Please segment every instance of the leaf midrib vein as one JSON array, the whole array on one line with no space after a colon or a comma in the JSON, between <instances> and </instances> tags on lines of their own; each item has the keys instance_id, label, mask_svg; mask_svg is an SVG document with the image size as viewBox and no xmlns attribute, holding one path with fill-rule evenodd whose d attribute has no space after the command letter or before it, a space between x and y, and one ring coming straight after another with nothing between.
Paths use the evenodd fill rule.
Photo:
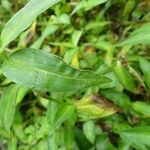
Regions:
<instances>
[{"instance_id":1,"label":"leaf midrib vein","mask_svg":"<svg viewBox=\"0 0 150 150\"><path fill-rule=\"evenodd\" d=\"M13 63L24 67L25 68L29 69L30 71L30 69L33 70L43 72L47 72L45 73L50 74L54 76L58 76L62 78L68 78L70 80L75 80L84 81L88 80L89 82L89 80L93 81L91 80L95 81L99 81L96 79L83 79L74 77L72 78L68 76L63 76L63 75L48 71L49 70L45 70L34 67L30 65L32 67L29 67L29 65L21 63L22 62L13 61L8 59L7 62L12 68L11 64Z\"/></svg>"}]
</instances>

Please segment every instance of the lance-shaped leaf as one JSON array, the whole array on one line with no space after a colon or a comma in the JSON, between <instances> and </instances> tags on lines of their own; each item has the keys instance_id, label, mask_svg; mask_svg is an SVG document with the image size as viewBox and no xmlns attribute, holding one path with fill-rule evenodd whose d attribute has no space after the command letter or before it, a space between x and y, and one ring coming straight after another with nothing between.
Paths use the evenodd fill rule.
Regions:
<instances>
[{"instance_id":1,"label":"lance-shaped leaf","mask_svg":"<svg viewBox=\"0 0 150 150\"><path fill-rule=\"evenodd\" d=\"M55 127L59 126L65 121L72 116L73 116L74 110L75 110L75 106L73 105L64 104L59 110L56 114L54 121L54 123Z\"/></svg>"},{"instance_id":2,"label":"lance-shaped leaf","mask_svg":"<svg viewBox=\"0 0 150 150\"><path fill-rule=\"evenodd\" d=\"M94 143L96 136L96 127L93 121L90 120L86 122L83 124L83 132L87 139L92 143Z\"/></svg>"},{"instance_id":3,"label":"lance-shaped leaf","mask_svg":"<svg viewBox=\"0 0 150 150\"><path fill-rule=\"evenodd\" d=\"M116 45L118 46L131 45L144 44L148 45L146 44L150 44L150 39L149 41L150 37L150 23L147 23L143 25L139 28L132 32L130 36L126 39L118 44Z\"/></svg>"},{"instance_id":4,"label":"lance-shaped leaf","mask_svg":"<svg viewBox=\"0 0 150 150\"><path fill-rule=\"evenodd\" d=\"M83 10L87 11L93 8L93 7L97 7L96 6L104 3L108 0L93 0L95 1L91 0L82 0L82 1L78 3L72 12L72 14L73 14L82 9L85 9Z\"/></svg>"},{"instance_id":5,"label":"lance-shaped leaf","mask_svg":"<svg viewBox=\"0 0 150 150\"><path fill-rule=\"evenodd\" d=\"M31 24L36 18L37 16L46 10L51 6L52 6L60 1L61 0L30 0L26 5L25 7L24 7L14 15L13 16L5 25L3 30L1 34L1 40L2 48L6 47L9 43L15 39L21 32L28 28Z\"/></svg>"},{"instance_id":6,"label":"lance-shaped leaf","mask_svg":"<svg viewBox=\"0 0 150 150\"><path fill-rule=\"evenodd\" d=\"M23 97L24 96L20 95L20 92L22 92L23 88L22 86L17 85L13 84L15 85L10 85L10 86L6 88L1 97L0 102L0 119L2 127L4 127L8 132L13 122L15 114L15 111L16 101L20 101Z\"/></svg>"},{"instance_id":7,"label":"lance-shaped leaf","mask_svg":"<svg viewBox=\"0 0 150 150\"><path fill-rule=\"evenodd\" d=\"M124 67L117 65L119 66L115 66L113 69L116 76L120 82L124 87L126 89L134 93L135 91L136 93L136 88L133 78L130 74L127 69L123 68Z\"/></svg>"},{"instance_id":8,"label":"lance-shaped leaf","mask_svg":"<svg viewBox=\"0 0 150 150\"><path fill-rule=\"evenodd\" d=\"M142 114L143 117L150 117L150 105L144 102L138 101L134 102L132 104L133 109L137 112L141 114Z\"/></svg>"},{"instance_id":9,"label":"lance-shaped leaf","mask_svg":"<svg viewBox=\"0 0 150 150\"><path fill-rule=\"evenodd\" d=\"M24 85L28 87L34 88L38 90L47 91L69 91L81 89L86 87L97 86L103 83L106 83L110 81L108 78L91 73L93 72L83 71L77 70L72 68L68 65L60 58L57 56L50 53L39 50L33 49L26 49L15 52L9 58L5 60L2 66L2 71L5 76L14 82Z\"/></svg>"},{"instance_id":10,"label":"lance-shaped leaf","mask_svg":"<svg viewBox=\"0 0 150 150\"><path fill-rule=\"evenodd\" d=\"M148 126L138 126L140 127L136 127L128 129L123 130L119 130L118 133L121 137L125 143L128 143L132 145L134 144L140 146L145 145L150 146L150 127Z\"/></svg>"},{"instance_id":11,"label":"lance-shaped leaf","mask_svg":"<svg viewBox=\"0 0 150 150\"><path fill-rule=\"evenodd\" d=\"M143 73L143 76L144 80L150 90L150 62L144 58L143 57L139 57L139 61L140 67Z\"/></svg>"}]
</instances>

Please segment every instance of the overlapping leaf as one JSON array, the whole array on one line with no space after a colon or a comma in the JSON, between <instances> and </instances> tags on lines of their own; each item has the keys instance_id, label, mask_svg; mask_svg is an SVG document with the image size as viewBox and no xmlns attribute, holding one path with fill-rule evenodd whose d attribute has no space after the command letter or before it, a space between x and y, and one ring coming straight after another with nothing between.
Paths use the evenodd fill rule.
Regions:
<instances>
[{"instance_id":1,"label":"overlapping leaf","mask_svg":"<svg viewBox=\"0 0 150 150\"><path fill-rule=\"evenodd\" d=\"M110 81L108 78L91 73L93 72L83 71L77 70L72 68L68 65L62 60L59 57L44 51L33 49L26 49L15 52L9 58L5 60L2 67L2 71L5 76L14 82L24 85L28 87L34 88L38 90L49 91L69 91L81 89L88 87L95 86L97 86L103 83L106 83Z\"/></svg>"},{"instance_id":2,"label":"overlapping leaf","mask_svg":"<svg viewBox=\"0 0 150 150\"><path fill-rule=\"evenodd\" d=\"M91 0L82 0L82 1L78 3L72 13L73 14L77 12L79 10L83 8L87 11L88 10L89 10L98 5L105 3L107 0L93 0L95 1Z\"/></svg>"},{"instance_id":3,"label":"overlapping leaf","mask_svg":"<svg viewBox=\"0 0 150 150\"><path fill-rule=\"evenodd\" d=\"M91 120L86 122L83 124L83 131L87 139L92 143L94 143L96 136L96 128L94 122L92 122Z\"/></svg>"},{"instance_id":4,"label":"overlapping leaf","mask_svg":"<svg viewBox=\"0 0 150 150\"><path fill-rule=\"evenodd\" d=\"M144 58L143 57L139 57L139 61L140 67L143 73L144 80L146 83L149 89L150 89L150 62Z\"/></svg>"},{"instance_id":5,"label":"overlapping leaf","mask_svg":"<svg viewBox=\"0 0 150 150\"><path fill-rule=\"evenodd\" d=\"M30 26L32 22L36 19L37 16L46 10L51 6L52 6L60 1L61 0L30 0L29 3L14 15L12 17L5 25L5 26L1 34L1 40L2 48L4 48L12 41L23 31Z\"/></svg>"},{"instance_id":6,"label":"overlapping leaf","mask_svg":"<svg viewBox=\"0 0 150 150\"><path fill-rule=\"evenodd\" d=\"M100 92L107 98L111 100L117 105L122 108L125 112L128 112L131 108L131 102L129 97L125 94L111 89L107 89L109 90L104 90Z\"/></svg>"},{"instance_id":7,"label":"overlapping leaf","mask_svg":"<svg viewBox=\"0 0 150 150\"><path fill-rule=\"evenodd\" d=\"M141 27L132 32L130 36L126 39L118 44L117 44L118 46L129 45L144 44L150 44L150 39L149 41L150 37L150 23L148 23L141 26Z\"/></svg>"},{"instance_id":8,"label":"overlapping leaf","mask_svg":"<svg viewBox=\"0 0 150 150\"><path fill-rule=\"evenodd\" d=\"M20 101L23 97L22 92L24 87L17 85L13 84L15 85L12 85L6 88L0 100L0 118L2 126L3 126L8 132L13 122L15 114L15 111L16 101Z\"/></svg>"},{"instance_id":9,"label":"overlapping leaf","mask_svg":"<svg viewBox=\"0 0 150 150\"><path fill-rule=\"evenodd\" d=\"M126 89L132 92L135 92L136 90L136 88L133 78L126 69L121 66L116 66L112 69L114 69L114 72L116 76L121 83L124 87Z\"/></svg>"},{"instance_id":10,"label":"overlapping leaf","mask_svg":"<svg viewBox=\"0 0 150 150\"><path fill-rule=\"evenodd\" d=\"M130 144L132 145L134 144L141 147L145 145L148 146L150 146L150 142L149 144L150 138L150 127L148 126L139 126L141 127L136 127L124 130L122 130L118 131L118 132L121 137L125 142Z\"/></svg>"}]
</instances>

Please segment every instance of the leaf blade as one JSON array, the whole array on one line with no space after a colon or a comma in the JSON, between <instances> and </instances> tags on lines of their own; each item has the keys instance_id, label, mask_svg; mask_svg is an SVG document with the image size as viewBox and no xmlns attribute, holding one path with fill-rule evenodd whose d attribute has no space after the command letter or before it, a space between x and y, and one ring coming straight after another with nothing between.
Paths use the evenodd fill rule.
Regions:
<instances>
[{"instance_id":1,"label":"leaf blade","mask_svg":"<svg viewBox=\"0 0 150 150\"><path fill-rule=\"evenodd\" d=\"M86 122L83 124L83 130L84 134L89 141L93 144L95 140L96 136L96 132L95 128L96 128L94 123L90 120Z\"/></svg>"},{"instance_id":2,"label":"leaf blade","mask_svg":"<svg viewBox=\"0 0 150 150\"><path fill-rule=\"evenodd\" d=\"M4 93L2 95L0 102L0 117L2 125L7 131L9 131L14 119L15 113L15 108L17 99L19 102L23 97L22 95L18 95L18 93L19 93L21 89L22 91L22 86L17 85L13 84L15 85L11 85L5 89Z\"/></svg>"},{"instance_id":3,"label":"leaf blade","mask_svg":"<svg viewBox=\"0 0 150 150\"><path fill-rule=\"evenodd\" d=\"M118 132L121 137L126 143L130 143L131 145L134 144L140 146L145 145L150 146L149 139L150 141L150 127L148 126L138 126L140 127L129 128L131 129L122 130L118 131Z\"/></svg>"},{"instance_id":4,"label":"leaf blade","mask_svg":"<svg viewBox=\"0 0 150 150\"><path fill-rule=\"evenodd\" d=\"M150 90L150 62L146 59L142 57L139 57L139 63L141 70L143 73L143 77L144 81Z\"/></svg>"},{"instance_id":5,"label":"leaf blade","mask_svg":"<svg viewBox=\"0 0 150 150\"><path fill-rule=\"evenodd\" d=\"M61 59L57 56L54 55L47 52L42 51L34 49L25 49L16 52L11 55L8 59L6 59L2 66L2 71L5 76L14 82L18 83L25 86L39 90L48 91L69 91L76 90L93 86L96 86L103 83L111 81L109 79L103 76L97 77L97 75L92 73L93 72L83 71L77 70L72 68L68 65Z\"/></svg>"},{"instance_id":6,"label":"leaf blade","mask_svg":"<svg viewBox=\"0 0 150 150\"><path fill-rule=\"evenodd\" d=\"M140 27L132 32L128 38L121 42L117 44L117 46L132 45L143 44L147 45L150 44L149 37L150 39L150 23L145 23L147 24L144 24Z\"/></svg>"},{"instance_id":7,"label":"leaf blade","mask_svg":"<svg viewBox=\"0 0 150 150\"><path fill-rule=\"evenodd\" d=\"M61 107L57 112L54 120L54 124L55 128L56 126L60 126L62 123L72 116L75 110L75 106L74 105L70 105L66 104L62 106Z\"/></svg>"},{"instance_id":8,"label":"leaf blade","mask_svg":"<svg viewBox=\"0 0 150 150\"><path fill-rule=\"evenodd\" d=\"M120 82L124 87L126 89L134 93L135 91L136 93L136 88L133 78L128 71L128 70L121 66L115 66L113 69L116 76Z\"/></svg>"},{"instance_id":9,"label":"leaf blade","mask_svg":"<svg viewBox=\"0 0 150 150\"><path fill-rule=\"evenodd\" d=\"M1 34L1 37L2 49L4 48L12 41L23 31L29 27L36 17L47 9L51 6L52 6L60 1L61 0L35 0L30 0L30 2L29 2L19 11L6 23L4 28Z\"/></svg>"}]
</instances>

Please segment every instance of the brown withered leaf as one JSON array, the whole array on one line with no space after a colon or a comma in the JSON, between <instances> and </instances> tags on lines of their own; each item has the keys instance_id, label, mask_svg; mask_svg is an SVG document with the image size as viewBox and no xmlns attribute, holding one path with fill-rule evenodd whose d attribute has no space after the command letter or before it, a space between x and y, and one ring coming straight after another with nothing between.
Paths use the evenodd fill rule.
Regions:
<instances>
[{"instance_id":1,"label":"brown withered leaf","mask_svg":"<svg viewBox=\"0 0 150 150\"><path fill-rule=\"evenodd\" d=\"M93 101L94 101L98 104L100 104L104 106L105 107L110 108L114 108L117 112L121 112L121 109L118 107L113 103L109 100L104 97L104 96L96 94L93 94L92 97Z\"/></svg>"}]
</instances>

